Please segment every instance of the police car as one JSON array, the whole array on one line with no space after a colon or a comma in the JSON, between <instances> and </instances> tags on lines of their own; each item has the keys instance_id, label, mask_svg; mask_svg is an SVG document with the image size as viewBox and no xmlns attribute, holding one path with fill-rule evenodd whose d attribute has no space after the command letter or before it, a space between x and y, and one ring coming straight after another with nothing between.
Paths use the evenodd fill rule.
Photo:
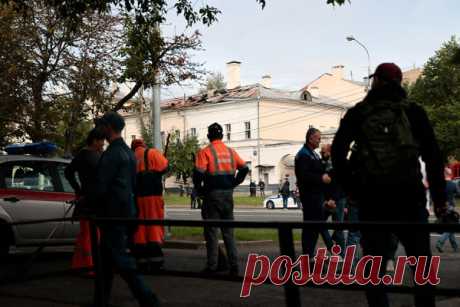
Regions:
<instances>
[{"instance_id":1,"label":"police car","mask_svg":"<svg viewBox=\"0 0 460 307\"><path fill-rule=\"evenodd\" d=\"M281 195L280 194L276 194L266 198L263 203L263 207L269 209L282 209L283 207L283 199ZM288 206L287 204L288 209L300 209L301 207L301 202L291 196L289 196L288 201Z\"/></svg>"},{"instance_id":2,"label":"police car","mask_svg":"<svg viewBox=\"0 0 460 307\"><path fill-rule=\"evenodd\" d=\"M5 148L7 155L0 155L0 256L8 253L11 246L31 246L45 243L58 244L70 244L74 241L79 230L79 224L70 222L64 223L57 222L12 226L6 223L39 219L51 219L67 217L71 217L73 209L72 202L75 198L74 192L64 175L64 170L70 161L63 159L44 156L56 150L56 145L46 142L28 144L26 145L10 145Z\"/></svg>"}]
</instances>

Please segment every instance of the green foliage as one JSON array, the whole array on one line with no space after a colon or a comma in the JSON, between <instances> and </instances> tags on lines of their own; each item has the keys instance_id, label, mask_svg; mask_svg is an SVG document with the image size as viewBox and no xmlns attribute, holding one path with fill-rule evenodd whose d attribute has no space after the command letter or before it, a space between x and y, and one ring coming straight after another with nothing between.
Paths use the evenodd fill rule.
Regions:
<instances>
[{"instance_id":1,"label":"green foliage","mask_svg":"<svg viewBox=\"0 0 460 307\"><path fill-rule=\"evenodd\" d=\"M194 167L194 158L196 153L199 149L199 143L196 137L187 135L182 139L177 131L170 133L170 140L169 147L167 153L167 157L169 161L170 168L170 176L173 175L180 180L185 184L192 175Z\"/></svg>"},{"instance_id":2,"label":"green foliage","mask_svg":"<svg viewBox=\"0 0 460 307\"><path fill-rule=\"evenodd\" d=\"M226 83L225 83L223 74L219 72L212 72L207 78L205 86L201 89L200 88L200 93L205 94L206 94L207 91L212 90L221 90L226 88Z\"/></svg>"},{"instance_id":3,"label":"green foliage","mask_svg":"<svg viewBox=\"0 0 460 307\"><path fill-rule=\"evenodd\" d=\"M0 50L2 57L1 92L1 112L4 117L0 138L6 143L16 138L37 141L45 139L63 144L65 153L70 153L78 142L80 122L89 121L99 113L110 108L111 102L110 83L118 68L117 58L110 56L115 46L119 45L120 39L116 28L117 20L114 16L88 14L81 18L81 22L77 28L69 26L69 20L61 16L53 9L46 6L47 2L40 0L28 1L28 11L19 13L11 6L0 4L0 35L2 39Z\"/></svg>"},{"instance_id":4,"label":"green foliage","mask_svg":"<svg viewBox=\"0 0 460 307\"><path fill-rule=\"evenodd\" d=\"M452 64L460 47L458 40L454 36L450 40L443 44L441 48L428 61L425 65L422 77L417 80L416 83L409 88L409 98L419 103L424 106L433 125L439 143L442 151L445 156L455 154L459 157L460 151L460 67Z\"/></svg>"}]
</instances>

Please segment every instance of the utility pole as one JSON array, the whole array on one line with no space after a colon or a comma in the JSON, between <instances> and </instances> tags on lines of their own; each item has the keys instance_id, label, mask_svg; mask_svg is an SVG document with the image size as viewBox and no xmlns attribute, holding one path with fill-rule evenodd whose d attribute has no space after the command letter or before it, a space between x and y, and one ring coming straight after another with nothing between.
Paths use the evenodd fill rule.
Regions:
<instances>
[{"instance_id":1,"label":"utility pole","mask_svg":"<svg viewBox=\"0 0 460 307\"><path fill-rule=\"evenodd\" d=\"M160 74L157 68L156 68L152 90L151 109L151 120L152 138L153 136L152 143L155 149L162 150L161 129L161 120L160 116L161 112L160 101L161 100L160 93L161 89L160 82ZM160 28L157 22L154 27L154 31L158 31L158 34L161 35Z\"/></svg>"},{"instance_id":2,"label":"utility pole","mask_svg":"<svg viewBox=\"0 0 460 307\"><path fill-rule=\"evenodd\" d=\"M151 118L152 138L153 136L152 142L153 146L157 149L161 151L162 150L161 129L161 121L160 116L161 112L160 103L160 89L159 74L157 73L155 77L155 82L152 88L152 93L150 109L151 109Z\"/></svg>"},{"instance_id":3,"label":"utility pole","mask_svg":"<svg viewBox=\"0 0 460 307\"><path fill-rule=\"evenodd\" d=\"M257 99L257 149L258 169L258 178L259 182L261 181L261 177L262 169L261 165L260 148L260 94L261 96L260 89L260 84L259 86L259 93Z\"/></svg>"},{"instance_id":4,"label":"utility pole","mask_svg":"<svg viewBox=\"0 0 460 307\"><path fill-rule=\"evenodd\" d=\"M367 85L367 90L371 89L370 88L370 80L369 76L371 75L371 64L370 55L368 50L366 46L355 38L355 37L351 35L346 37L346 40L350 42L353 41L355 42L362 47L365 51L367 55L368 62L368 66Z\"/></svg>"}]
</instances>

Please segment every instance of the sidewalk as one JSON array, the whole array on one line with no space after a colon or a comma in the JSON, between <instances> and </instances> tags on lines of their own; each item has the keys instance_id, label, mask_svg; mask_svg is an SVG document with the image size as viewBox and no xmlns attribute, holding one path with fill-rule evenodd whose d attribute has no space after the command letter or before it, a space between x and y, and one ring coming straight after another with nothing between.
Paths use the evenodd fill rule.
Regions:
<instances>
[{"instance_id":1,"label":"sidewalk","mask_svg":"<svg viewBox=\"0 0 460 307\"><path fill-rule=\"evenodd\" d=\"M159 276L145 276L146 281L161 299L164 306L216 307L251 306L272 307L285 306L284 290L280 287L265 285L253 288L251 295L248 299L240 299L241 282L208 280L201 278ZM29 307L33 306L44 307L54 306L59 307L84 306L92 302L94 280L67 273L59 275L49 275L45 278L0 286L0 306ZM332 306L367 307L364 294L360 291L350 291L322 289L301 288L303 306L315 307ZM198 272L204 267L206 250L202 249L193 250L171 249L165 249L165 256L166 262L165 269L169 270L191 272ZM443 263L440 274L443 287L454 287L460 284L459 276L460 260L458 256L449 255L449 257L443 257ZM67 269L70 262L71 253L60 253L45 255L36 263L34 270L42 273L44 269L51 271L57 271ZM124 282L118 276L115 280L112 296L112 306L124 307L137 306ZM272 259L279 253L277 246L264 246L257 248L240 248L240 268L244 268L248 250L267 255ZM412 297L408 295L389 294L393 307L407 307L412 306ZM450 299L439 302L438 307L447 307L460 306L459 299Z\"/></svg>"}]
</instances>

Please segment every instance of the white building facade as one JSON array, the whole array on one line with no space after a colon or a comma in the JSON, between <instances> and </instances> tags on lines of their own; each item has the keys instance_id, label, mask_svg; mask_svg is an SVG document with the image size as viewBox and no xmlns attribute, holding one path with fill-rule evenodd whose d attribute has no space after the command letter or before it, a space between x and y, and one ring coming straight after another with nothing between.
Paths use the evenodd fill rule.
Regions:
<instances>
[{"instance_id":1,"label":"white building facade","mask_svg":"<svg viewBox=\"0 0 460 307\"><path fill-rule=\"evenodd\" d=\"M250 169L250 174L242 185L248 185L251 179L258 183L261 179L274 190L287 174L294 185L295 182L293 165L294 157L304 143L306 132L310 126L317 128L323 132L323 143L329 143L338 127L339 121L350 105L321 97L315 97L307 88L297 91L288 91L271 89L271 77L264 76L261 84L239 86L239 62L230 62L227 79L231 81L231 88L183 98L163 101L161 116L161 130L164 136L173 131L179 132L181 136L188 135L195 135L203 146L207 143L207 127L214 122L220 123L224 130L224 142L229 146L235 149L247 163ZM138 138L141 134L139 114L125 114L126 126L122 135L129 144L133 138ZM144 120L148 122L149 114L144 113ZM173 180L167 180L168 185L173 185ZM362 98L365 93L365 89L362 85Z\"/></svg>"}]
</instances>

